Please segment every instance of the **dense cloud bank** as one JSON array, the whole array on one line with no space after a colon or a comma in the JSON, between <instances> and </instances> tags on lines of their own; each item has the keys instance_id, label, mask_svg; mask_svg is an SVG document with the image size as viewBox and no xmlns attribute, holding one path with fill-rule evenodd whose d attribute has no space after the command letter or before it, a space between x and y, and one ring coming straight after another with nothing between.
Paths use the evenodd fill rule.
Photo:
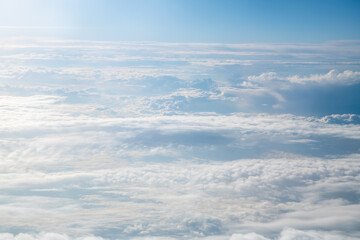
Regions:
<instances>
[{"instance_id":1,"label":"dense cloud bank","mask_svg":"<svg viewBox=\"0 0 360 240\"><path fill-rule=\"evenodd\" d=\"M55 173L39 171L8 173L1 174L2 203L1 208L2 216L1 225L3 229L14 227L20 228L28 228L40 231L45 228L58 232L68 231L80 234L90 230L94 234L100 234L113 239L118 236L125 237L136 235L176 236L185 238L201 237L211 235L225 235L240 231L245 233L251 231L270 236L280 232L285 226L310 230L318 229L359 236L360 217L359 212L360 186L359 155L353 155L345 158L327 159L296 157L260 159L245 159L227 162L208 162L200 163L185 161L169 163L140 163L125 164L116 168L83 171L79 169Z\"/></svg>"},{"instance_id":2,"label":"dense cloud bank","mask_svg":"<svg viewBox=\"0 0 360 240\"><path fill-rule=\"evenodd\" d=\"M275 238L267 238L261 235L255 233L239 234L233 234L230 238L227 236L215 236L211 238L217 240L292 240L296 239L319 240L354 240L355 238L350 237L346 236L342 236L337 234L328 233L313 231L300 231L295 229L287 228L281 232L280 236ZM62 234L50 233L30 234L22 233L15 235L7 233L0 233L0 240L108 240L100 237L91 236L77 237L70 237L66 235ZM132 238L129 240L156 240L154 239L163 240L175 240L178 238L162 237L147 237L145 238ZM197 238L198 240L205 239L211 239L207 237L203 238Z\"/></svg>"},{"instance_id":3,"label":"dense cloud bank","mask_svg":"<svg viewBox=\"0 0 360 240\"><path fill-rule=\"evenodd\" d=\"M11 240L200 239L222 240L353 239L360 238L360 181L359 42L331 42L319 44L185 44L28 40L1 40L0 88L0 240Z\"/></svg>"}]
</instances>

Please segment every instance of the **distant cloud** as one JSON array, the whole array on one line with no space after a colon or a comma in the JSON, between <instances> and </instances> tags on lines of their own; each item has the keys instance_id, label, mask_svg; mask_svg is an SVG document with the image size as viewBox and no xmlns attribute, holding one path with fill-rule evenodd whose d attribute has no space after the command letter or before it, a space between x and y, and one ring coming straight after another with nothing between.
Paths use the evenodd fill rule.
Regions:
<instances>
[{"instance_id":1,"label":"distant cloud","mask_svg":"<svg viewBox=\"0 0 360 240\"><path fill-rule=\"evenodd\" d=\"M269 239L264 237L258 234L254 233L248 233L246 234L233 234L230 239L231 240L271 240Z\"/></svg>"},{"instance_id":2,"label":"distant cloud","mask_svg":"<svg viewBox=\"0 0 360 240\"><path fill-rule=\"evenodd\" d=\"M283 230L278 238L267 238L259 234L253 233L239 234L233 234L230 238L225 235L221 235L210 237L198 237L194 238L189 236L187 239L192 240L207 240L211 239L218 240L280 240L294 240L298 239L321 240L355 240L358 238L355 238L343 235L339 235L335 233L329 233L317 231L302 231L295 229L291 228L287 228ZM109 240L106 238L104 238L93 236L73 237L63 234L43 232L39 234L18 233L20 234L15 235L8 233L0 233L0 240ZM165 237L158 236L154 237L145 237L125 238L131 240L179 240L183 238Z\"/></svg>"},{"instance_id":3,"label":"distant cloud","mask_svg":"<svg viewBox=\"0 0 360 240\"><path fill-rule=\"evenodd\" d=\"M42 232L44 233L36 234L20 233L16 235L15 235L8 233L0 233L0 240L104 240L103 238L99 237L92 236L88 236L72 238L64 234L52 233Z\"/></svg>"},{"instance_id":4,"label":"distant cloud","mask_svg":"<svg viewBox=\"0 0 360 240\"><path fill-rule=\"evenodd\" d=\"M357 238L350 237L345 235L341 235L334 233L330 233L318 231L301 231L296 229L290 228L285 228L280 234L279 238L267 238L259 234L253 233L239 234L233 234L230 238L226 236L222 235L214 236L210 238L208 237L189 237L186 239L193 240L207 240L211 239L218 240L280 240L294 240L298 239L321 240L356 240ZM15 235L8 233L0 233L0 240L109 240L105 238L94 236L73 237L63 234L43 232L39 234L18 233L20 234ZM145 237L125 238L131 240L179 240L183 238L165 237L158 236L154 237Z\"/></svg>"},{"instance_id":5,"label":"distant cloud","mask_svg":"<svg viewBox=\"0 0 360 240\"><path fill-rule=\"evenodd\" d=\"M286 81L293 84L301 84L314 83L323 85L328 84L349 85L356 84L360 82L360 72L353 71L347 70L343 72L339 72L333 69L328 72L329 73L323 74L312 74L309 76L303 76L295 75L286 77L280 76L274 72L263 73L257 76L249 76L247 81L260 83L265 84L271 81L275 80L282 81Z\"/></svg>"},{"instance_id":6,"label":"distant cloud","mask_svg":"<svg viewBox=\"0 0 360 240\"><path fill-rule=\"evenodd\" d=\"M352 237L324 232L316 231L302 231L291 228L285 228L281 233L277 240L295 240L299 239L320 240L353 240L358 239ZM232 240L270 240L275 238L265 238L264 236L254 233L250 233L246 234L235 234L229 239Z\"/></svg>"},{"instance_id":7,"label":"distant cloud","mask_svg":"<svg viewBox=\"0 0 360 240\"><path fill-rule=\"evenodd\" d=\"M310 82L322 84L329 84L350 85L355 84L360 82L360 72L355 72L348 70L347 70L343 72L338 72L334 69L325 74L313 74L308 77L291 76L286 78L289 82L294 83L304 84L308 82Z\"/></svg>"},{"instance_id":8,"label":"distant cloud","mask_svg":"<svg viewBox=\"0 0 360 240\"><path fill-rule=\"evenodd\" d=\"M277 73L273 72L266 72L268 73L263 73L257 76L249 76L248 79L250 82L258 82L262 83L264 82L273 80L278 78L278 77Z\"/></svg>"}]
</instances>

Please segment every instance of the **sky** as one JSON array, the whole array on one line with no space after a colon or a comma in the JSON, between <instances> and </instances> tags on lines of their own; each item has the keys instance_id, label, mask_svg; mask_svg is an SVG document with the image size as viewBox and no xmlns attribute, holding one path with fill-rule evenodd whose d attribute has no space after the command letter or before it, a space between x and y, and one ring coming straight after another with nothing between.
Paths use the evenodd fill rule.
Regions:
<instances>
[{"instance_id":1,"label":"sky","mask_svg":"<svg viewBox=\"0 0 360 240\"><path fill-rule=\"evenodd\" d=\"M254 240L335 239L354 240L360 237L360 1L285 1L145 0L141 1L81 0L0 0L0 240Z\"/></svg>"},{"instance_id":2,"label":"sky","mask_svg":"<svg viewBox=\"0 0 360 240\"><path fill-rule=\"evenodd\" d=\"M276 0L272 1L254 0L227 0L223 1L213 0L200 0L196 1L186 0L107 0L103 1L99 0L17 0L11 1L1 0L0 19L2 28L9 27L7 32L2 33L3 36L16 35L38 35L59 38L90 40L123 41L197 42L230 43L268 42L277 43L291 42L289 43L320 42L331 40L350 40L359 39L360 33L358 26L360 22L359 10L360 6L359 0L320 0L314 1L308 0L298 1Z\"/></svg>"}]
</instances>

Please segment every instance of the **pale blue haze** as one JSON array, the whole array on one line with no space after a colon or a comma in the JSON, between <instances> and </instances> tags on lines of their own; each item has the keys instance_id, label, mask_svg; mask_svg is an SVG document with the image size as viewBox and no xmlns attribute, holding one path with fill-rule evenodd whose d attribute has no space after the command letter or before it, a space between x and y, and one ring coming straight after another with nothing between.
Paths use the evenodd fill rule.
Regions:
<instances>
[{"instance_id":1,"label":"pale blue haze","mask_svg":"<svg viewBox=\"0 0 360 240\"><path fill-rule=\"evenodd\" d=\"M12 1L2 1L2 5L0 19L1 25L8 26L41 27L47 30L30 30L29 35L39 33L73 39L96 40L143 41L192 42L244 43L253 42L271 42L276 43L293 42L321 42L329 40L351 40L360 38L360 31L358 27L360 20L360 2L355 0L337 0L299 1L277 0L273 1L251 0L227 0L223 1L209 0L200 0L196 1L186 0L136 0L132 1L116 0L53 0L49 1L41 0L16 0Z\"/></svg>"}]
</instances>

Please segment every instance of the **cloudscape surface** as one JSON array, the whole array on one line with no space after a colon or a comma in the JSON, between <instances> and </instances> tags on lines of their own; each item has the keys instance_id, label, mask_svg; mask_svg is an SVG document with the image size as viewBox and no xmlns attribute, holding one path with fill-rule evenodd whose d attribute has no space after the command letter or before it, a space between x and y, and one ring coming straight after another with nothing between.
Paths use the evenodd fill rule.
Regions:
<instances>
[{"instance_id":1,"label":"cloudscape surface","mask_svg":"<svg viewBox=\"0 0 360 240\"><path fill-rule=\"evenodd\" d=\"M210 240L315 240L360 239L360 1L284 1L148 0L122 1L16 0L0 1L0 240L181 240L185 239Z\"/></svg>"}]
</instances>

